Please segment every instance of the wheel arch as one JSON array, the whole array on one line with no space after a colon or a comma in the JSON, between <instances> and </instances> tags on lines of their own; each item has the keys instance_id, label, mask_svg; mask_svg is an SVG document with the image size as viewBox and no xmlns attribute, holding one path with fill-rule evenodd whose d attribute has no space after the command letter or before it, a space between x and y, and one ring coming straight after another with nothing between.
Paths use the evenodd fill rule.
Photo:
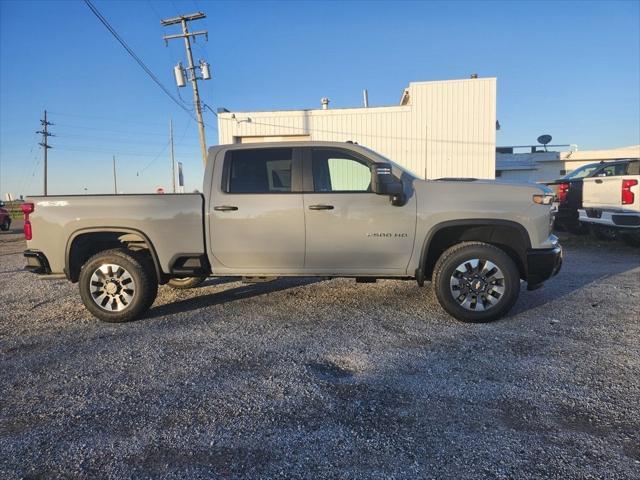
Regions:
<instances>
[{"instance_id":1,"label":"wheel arch","mask_svg":"<svg viewBox=\"0 0 640 480\"><path fill-rule=\"evenodd\" d=\"M526 278L526 251L531 248L530 237L525 227L514 221L498 219L458 219L438 223L430 229L423 242L418 269L415 274L418 281L422 282L431 278L435 264L444 251L456 244L465 241L481 241L503 249L514 261L522 278Z\"/></svg>"},{"instance_id":2,"label":"wheel arch","mask_svg":"<svg viewBox=\"0 0 640 480\"><path fill-rule=\"evenodd\" d=\"M147 250L153 262L156 276L159 284L166 283L166 276L161 268L156 250L150 239L142 232L136 229L116 227L101 227L97 228L89 228L77 230L70 235L65 250L65 267L64 271L67 279L74 283L78 281L80 270L85 261L92 256L101 251L124 246L133 250Z\"/></svg>"}]
</instances>

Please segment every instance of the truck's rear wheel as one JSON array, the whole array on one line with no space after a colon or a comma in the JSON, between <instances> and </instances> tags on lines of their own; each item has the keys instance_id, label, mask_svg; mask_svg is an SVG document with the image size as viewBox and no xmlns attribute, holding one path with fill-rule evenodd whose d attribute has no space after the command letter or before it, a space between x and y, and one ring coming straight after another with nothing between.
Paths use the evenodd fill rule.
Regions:
<instances>
[{"instance_id":1,"label":"truck's rear wheel","mask_svg":"<svg viewBox=\"0 0 640 480\"><path fill-rule=\"evenodd\" d=\"M171 287L175 289L188 289L196 287L203 283L207 277L205 276L197 276L199 277L194 277L172 278L166 283Z\"/></svg>"},{"instance_id":2,"label":"truck's rear wheel","mask_svg":"<svg viewBox=\"0 0 640 480\"><path fill-rule=\"evenodd\" d=\"M443 253L435 265L433 283L436 295L442 307L456 319L467 322L486 322L498 319L508 312L517 300L520 287L519 272L513 260L503 251L492 245L480 242L463 242L452 247Z\"/></svg>"},{"instance_id":3,"label":"truck's rear wheel","mask_svg":"<svg viewBox=\"0 0 640 480\"><path fill-rule=\"evenodd\" d=\"M8 231L10 229L11 223L11 219L8 217L6 217L0 225L0 230L4 231Z\"/></svg>"},{"instance_id":4,"label":"truck's rear wheel","mask_svg":"<svg viewBox=\"0 0 640 480\"><path fill-rule=\"evenodd\" d=\"M93 256L82 266L79 277L79 289L82 300L86 308L97 318L106 322L126 322L136 318L150 307L156 297L158 286L152 261L142 253L136 253L121 249L111 249L99 253Z\"/></svg>"}]
</instances>

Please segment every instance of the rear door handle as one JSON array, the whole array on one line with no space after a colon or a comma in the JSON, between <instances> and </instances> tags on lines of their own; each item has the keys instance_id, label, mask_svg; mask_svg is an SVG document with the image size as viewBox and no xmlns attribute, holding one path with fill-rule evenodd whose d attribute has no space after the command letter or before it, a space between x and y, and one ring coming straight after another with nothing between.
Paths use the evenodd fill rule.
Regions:
<instances>
[{"instance_id":1,"label":"rear door handle","mask_svg":"<svg viewBox=\"0 0 640 480\"><path fill-rule=\"evenodd\" d=\"M214 209L216 211L234 211L238 210L238 207L237 206L233 206L223 205L221 206L215 206Z\"/></svg>"},{"instance_id":2,"label":"rear door handle","mask_svg":"<svg viewBox=\"0 0 640 480\"><path fill-rule=\"evenodd\" d=\"M335 206L331 205L325 205L319 204L321 205L310 205L309 208L311 210L333 210Z\"/></svg>"},{"instance_id":3,"label":"rear door handle","mask_svg":"<svg viewBox=\"0 0 640 480\"><path fill-rule=\"evenodd\" d=\"M596 179L595 182L596 183L600 184L604 182L603 181L602 179Z\"/></svg>"}]
</instances>

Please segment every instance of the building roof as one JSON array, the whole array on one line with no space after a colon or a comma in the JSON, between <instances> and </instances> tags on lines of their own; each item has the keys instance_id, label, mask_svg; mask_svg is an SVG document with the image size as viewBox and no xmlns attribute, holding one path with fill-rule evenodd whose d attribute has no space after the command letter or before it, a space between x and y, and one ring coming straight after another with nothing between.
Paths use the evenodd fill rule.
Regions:
<instances>
[{"instance_id":1,"label":"building roof","mask_svg":"<svg viewBox=\"0 0 640 480\"><path fill-rule=\"evenodd\" d=\"M560 152L560 160L567 161L593 161L608 160L630 158L640 158L640 145L635 145L618 148L598 150L589 150L569 152Z\"/></svg>"}]
</instances>

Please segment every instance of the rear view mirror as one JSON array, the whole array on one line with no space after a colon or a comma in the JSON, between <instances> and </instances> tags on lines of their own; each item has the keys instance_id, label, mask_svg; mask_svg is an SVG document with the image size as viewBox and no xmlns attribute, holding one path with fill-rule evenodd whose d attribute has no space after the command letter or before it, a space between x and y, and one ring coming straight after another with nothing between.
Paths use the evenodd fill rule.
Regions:
<instances>
[{"instance_id":1,"label":"rear view mirror","mask_svg":"<svg viewBox=\"0 0 640 480\"><path fill-rule=\"evenodd\" d=\"M394 205L402 205L404 196L403 194L404 190L402 183L393 176L391 164L385 163L377 163L371 166L372 174L372 191L379 195L386 195L390 196Z\"/></svg>"}]
</instances>

